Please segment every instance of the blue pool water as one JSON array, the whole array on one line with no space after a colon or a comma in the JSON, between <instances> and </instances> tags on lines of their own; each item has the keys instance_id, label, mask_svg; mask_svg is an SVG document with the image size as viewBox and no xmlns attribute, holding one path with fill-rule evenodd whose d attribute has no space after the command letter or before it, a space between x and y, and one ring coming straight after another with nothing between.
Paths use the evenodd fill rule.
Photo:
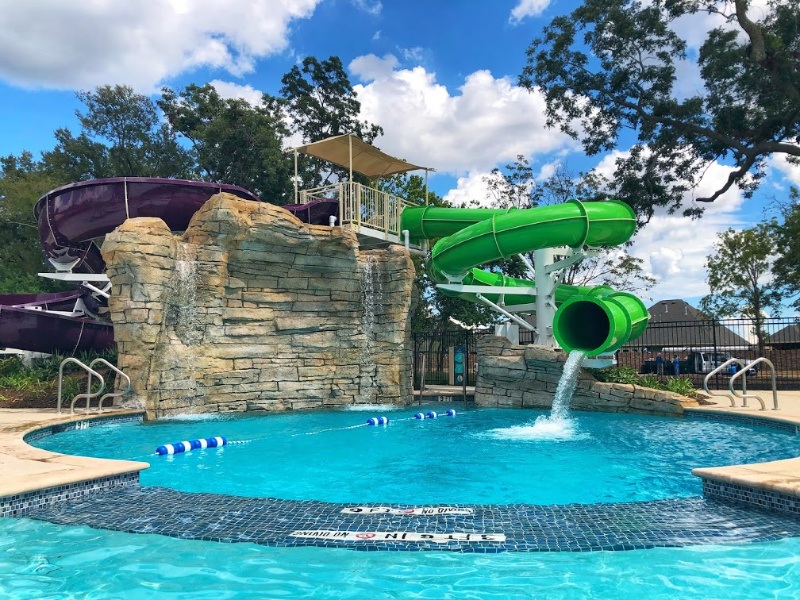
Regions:
<instances>
[{"instance_id":1,"label":"blue pool water","mask_svg":"<svg viewBox=\"0 0 800 600\"><path fill-rule=\"evenodd\" d=\"M629 501L700 494L699 481L688 473L692 467L776 459L800 454L797 436L765 428L708 421L578 413L568 425L547 421L542 412L481 409L460 413L454 418L418 421L409 418L418 408L367 414L349 411L175 420L150 424L116 424L63 433L36 441L34 445L68 453L149 461L153 467L142 473L142 483L188 491L348 502L437 503L549 503ZM261 546L249 543L217 543L50 524L28 519L0 519L0 597L19 599L112 598L204 599L321 598L583 599L800 598L800 538L749 544L708 545L615 552L508 552L497 554L465 554L450 552L359 552L335 548ZM160 444L216 435L247 443L165 457L153 455ZM372 414L386 414L392 420L388 428L361 425Z\"/></svg>"},{"instance_id":2,"label":"blue pool water","mask_svg":"<svg viewBox=\"0 0 800 600\"><path fill-rule=\"evenodd\" d=\"M141 474L142 485L171 487L183 491L220 493L243 496L347 502L510 504L514 503L557 504L638 501L701 495L701 481L690 474L691 468L771 460L800 455L800 437L772 429L698 419L675 419L604 413L576 413L568 424L543 422L544 414L529 410L475 409L462 412L456 404L457 416L422 421L411 418L417 410L445 412L447 405L378 412L336 411L174 420L145 424L115 424L62 433L34 442L40 447L64 453L148 461L152 467ZM168 456L155 456L155 448L166 443L220 435L244 443ZM374 414L385 414L391 419L388 427L363 425Z\"/></svg>"},{"instance_id":3,"label":"blue pool water","mask_svg":"<svg viewBox=\"0 0 800 600\"><path fill-rule=\"evenodd\" d=\"M153 535L135 535L76 527L65 527L24 519L0 519L0 597L17 600L114 599L198 600L287 598L340 599L448 598L457 600L580 599L650 600L800 598L800 539L757 544L655 549L629 552L462 554L438 552L361 552L324 548L275 548L244 544L225 544L182 540Z\"/></svg>"}]
</instances>

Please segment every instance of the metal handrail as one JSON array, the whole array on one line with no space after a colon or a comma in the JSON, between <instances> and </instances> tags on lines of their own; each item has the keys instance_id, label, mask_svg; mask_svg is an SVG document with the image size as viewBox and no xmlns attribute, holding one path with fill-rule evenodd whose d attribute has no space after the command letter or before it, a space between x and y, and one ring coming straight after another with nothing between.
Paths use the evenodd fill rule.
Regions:
<instances>
[{"instance_id":1,"label":"metal handrail","mask_svg":"<svg viewBox=\"0 0 800 600\"><path fill-rule=\"evenodd\" d=\"M98 406L98 412L102 412L102 406L104 401L108 398L113 398L120 397L129 392L132 386L130 377L120 369L103 358L98 357L91 361L89 365L90 368L94 366L98 362L103 364L126 379L127 385L124 390L116 392L108 392L99 399ZM91 391L91 372L89 376L88 390ZM88 407L88 399L87 401L87 409Z\"/></svg>"},{"instance_id":2,"label":"metal handrail","mask_svg":"<svg viewBox=\"0 0 800 600\"><path fill-rule=\"evenodd\" d=\"M761 410L766 410L765 404L762 398L755 394L746 394L746 371L755 365L761 363L767 364L771 372L771 379L773 399L773 410L778 410L777 386L776 381L776 372L773 363L765 357L759 357L745 366L731 377L729 381L729 388L735 396L742 398L743 402L743 406L746 406L747 398L755 398L761 403ZM742 377L742 395L738 396L733 387L735 380Z\"/></svg>"},{"instance_id":3,"label":"metal handrail","mask_svg":"<svg viewBox=\"0 0 800 600\"><path fill-rule=\"evenodd\" d=\"M74 405L80 399L86 398L87 402L87 411L91 398L99 396L105 388L105 381L101 375L82 362L77 359L71 357L63 360L60 365L59 369L58 386L57 412L61 414L63 372L64 366L68 363L73 363L78 365L89 373L89 382L91 387L91 376L94 375L100 380L100 389L92 395L90 387L87 393L76 395L71 402L70 411L72 415L74 412Z\"/></svg>"},{"instance_id":4,"label":"metal handrail","mask_svg":"<svg viewBox=\"0 0 800 600\"><path fill-rule=\"evenodd\" d=\"M703 391L710 396L725 397L729 399L731 403L731 407L735 407L735 398L740 396L737 395L730 385L731 393L716 393L709 390L708 385L709 380L715 375L726 369L732 364L736 364L740 366L743 371L745 364L742 360L735 358L731 358L726 361L714 369L705 376L703 383ZM743 378L743 393L746 393L746 380ZM746 399L743 398L743 406L746 406Z\"/></svg>"},{"instance_id":5,"label":"metal handrail","mask_svg":"<svg viewBox=\"0 0 800 600\"><path fill-rule=\"evenodd\" d=\"M404 208L415 205L396 195L352 181L344 181L307 190L300 191L299 198L300 203L307 203L317 196L332 197L339 201L339 215L338 219L340 226L360 231L364 228L386 235L396 236L400 238L404 234L401 230L401 214Z\"/></svg>"}]
</instances>

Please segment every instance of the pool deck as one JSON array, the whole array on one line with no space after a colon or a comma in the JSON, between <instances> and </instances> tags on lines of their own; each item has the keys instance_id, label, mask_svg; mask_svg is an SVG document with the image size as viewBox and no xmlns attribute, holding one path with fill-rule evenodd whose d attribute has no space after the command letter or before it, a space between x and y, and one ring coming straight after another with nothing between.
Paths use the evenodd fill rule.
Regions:
<instances>
[{"instance_id":1,"label":"pool deck","mask_svg":"<svg viewBox=\"0 0 800 600\"><path fill-rule=\"evenodd\" d=\"M25 435L38 429L72 421L107 417L111 415L138 415L136 411L108 410L101 414L58 414L55 409L0 409L0 498L9 497L84 482L136 473L148 467L148 463L102 459L65 455L33 447L23 440ZM772 462L724 467L703 467L692 472L704 479L768 491L800 499L800 457ZM771 410L772 401L771 394L763 394L768 410L759 410L759 404L752 399L747 407L731 407L727 398L713 398L714 404L688 410L698 413L710 413L720 415L742 415L754 419L772 419L800 427L800 391L780 391L779 396L779 410Z\"/></svg>"},{"instance_id":2,"label":"pool deck","mask_svg":"<svg viewBox=\"0 0 800 600\"><path fill-rule=\"evenodd\" d=\"M59 414L55 409L0 409L0 498L18 495L51 488L138 472L148 467L148 463L94 458L65 455L33 447L23 440L25 435L40 428L67 422L114 415L141 414L136 411L107 410L100 414L83 415L79 414L71 415L67 412Z\"/></svg>"},{"instance_id":3,"label":"pool deck","mask_svg":"<svg viewBox=\"0 0 800 600\"><path fill-rule=\"evenodd\" d=\"M800 457L769 462L719 467L712 466L693 469L692 473L708 481L715 481L725 485L760 490L793 498L800 499ZM741 400L736 400L737 407L731 407L728 399L724 397L711 398L716 404L688 410L695 412L707 412L724 415L730 414L745 415L754 419L767 419L791 424L800 428L800 391L778 391L778 410L772 410L773 400L771 391L754 392L762 397L767 409L762 411L759 402L750 398L747 407L741 407ZM800 429L795 430L800 434Z\"/></svg>"}]
</instances>

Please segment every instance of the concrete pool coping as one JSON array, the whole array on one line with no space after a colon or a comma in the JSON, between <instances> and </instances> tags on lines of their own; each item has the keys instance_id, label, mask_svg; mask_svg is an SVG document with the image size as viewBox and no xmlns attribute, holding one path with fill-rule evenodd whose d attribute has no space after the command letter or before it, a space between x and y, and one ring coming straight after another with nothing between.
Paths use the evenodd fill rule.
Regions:
<instances>
[{"instance_id":1,"label":"concrete pool coping","mask_svg":"<svg viewBox=\"0 0 800 600\"><path fill-rule=\"evenodd\" d=\"M0 500L94 481L128 477L127 482L137 483L139 472L149 467L148 463L66 455L36 448L25 441L24 437L42 429L75 422L113 417L132 418L143 415L142 411L110 409L102 413L80 414L57 413L54 409L0 409ZM704 480L704 493L708 491L706 483L710 482L797 499L797 508L789 511L800 515L800 457L770 462L719 467L699 467L691 472ZM766 421L800 433L800 391L780 391L779 396L779 410L758 410L755 406L743 407L730 407L726 398L713 398L715 404L685 410L688 417L731 418L735 415L737 421L744 417L751 422Z\"/></svg>"},{"instance_id":2,"label":"concrete pool coping","mask_svg":"<svg viewBox=\"0 0 800 600\"><path fill-rule=\"evenodd\" d=\"M112 416L133 417L144 414L140 411L106 409L103 413L81 414L58 413L55 409L0 409L0 499L101 479L134 474L149 467L148 463L132 461L93 458L56 453L31 446L24 440L25 436L43 428L62 424L95 419L106 419Z\"/></svg>"}]
</instances>

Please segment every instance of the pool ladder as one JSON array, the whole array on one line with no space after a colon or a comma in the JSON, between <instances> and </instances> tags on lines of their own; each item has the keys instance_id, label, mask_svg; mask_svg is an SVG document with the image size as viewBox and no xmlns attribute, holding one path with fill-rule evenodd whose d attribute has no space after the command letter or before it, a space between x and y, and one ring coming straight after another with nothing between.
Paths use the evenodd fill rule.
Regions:
<instances>
[{"instance_id":1,"label":"pool ladder","mask_svg":"<svg viewBox=\"0 0 800 600\"><path fill-rule=\"evenodd\" d=\"M746 375L748 370L761 363L765 364L769 367L771 374L771 385L773 400L773 410L778 410L778 404L776 378L776 373L773 363L765 357L760 357L747 364L739 358L732 358L726 361L707 374L703 382L703 391L710 396L720 396L727 397L731 403L731 407L735 407L737 398L742 400L742 407L747 407L747 402L749 398L757 399L761 406L761 410L766 410L765 402L760 396L747 392ZM715 375L729 369L730 365L739 365L739 370L730 377L728 385L729 392L716 392L708 390L708 381ZM742 383L742 390L740 395L735 389L734 385L737 379L741 379Z\"/></svg>"},{"instance_id":2,"label":"pool ladder","mask_svg":"<svg viewBox=\"0 0 800 600\"><path fill-rule=\"evenodd\" d=\"M106 399L120 397L127 393L131 388L131 381L127 374L103 358L96 358L87 365L79 360L71 357L63 360L59 366L57 411L61 413L62 402L63 376L64 366L70 363L77 365L87 372L87 392L78 394L72 398L70 406L70 413L74 415L75 409L75 405L79 400L86 399L86 411L89 412L91 400L101 395L105 389L105 381L102 375L93 368L98 363L106 366L125 379L127 383L125 389L117 392L108 392L100 397L98 403L98 412L102 412L103 408L103 403ZM99 380L100 386L96 392L92 392L93 376Z\"/></svg>"}]
</instances>

